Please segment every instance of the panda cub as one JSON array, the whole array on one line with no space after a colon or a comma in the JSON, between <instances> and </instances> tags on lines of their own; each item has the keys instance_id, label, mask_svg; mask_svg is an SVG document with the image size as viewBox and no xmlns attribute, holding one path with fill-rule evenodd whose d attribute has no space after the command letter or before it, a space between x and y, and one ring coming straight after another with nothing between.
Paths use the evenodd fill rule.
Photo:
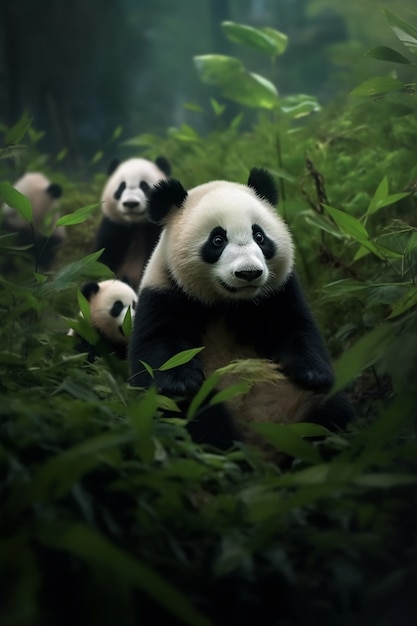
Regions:
<instances>
[{"instance_id":1,"label":"panda cub","mask_svg":"<svg viewBox=\"0 0 417 626\"><path fill-rule=\"evenodd\" d=\"M151 189L155 184L169 175L171 170L169 162L163 157L158 157L154 163L142 158L132 158L121 163L114 161L110 167L109 172L110 176L102 192L102 217L96 237L95 250L105 248L100 261L107 265L115 274L117 278L127 279L132 286L138 287L144 267L156 243L161 231L160 227L149 222L146 212L147 199Z\"/></svg>"},{"instance_id":2,"label":"panda cub","mask_svg":"<svg viewBox=\"0 0 417 626\"><path fill-rule=\"evenodd\" d=\"M246 185L224 181L213 181L186 191L179 181L171 180L159 183L151 195L148 205L150 219L165 228L145 270L139 291L137 312L129 349L131 381L134 386L149 387L154 382L162 393L190 400L206 378L216 369L236 359L263 359L270 370L265 380L255 384L240 401L205 408L188 424L193 440L226 449L237 439L260 444L249 424L267 420L274 422L314 421L331 428L342 428L354 415L353 409L341 393L326 399L334 380L331 362L320 333L307 304L294 268L293 242L289 230L274 208L278 194L272 177L266 170L253 168ZM162 363L181 351L202 346L206 347L188 363L165 371L156 371ZM156 369L154 381L141 364L140 359Z\"/></svg>"},{"instance_id":3,"label":"panda cub","mask_svg":"<svg viewBox=\"0 0 417 626\"><path fill-rule=\"evenodd\" d=\"M91 325L99 334L99 341L93 345L71 328L68 334L77 337L76 349L80 352L87 352L89 361L93 362L96 356L103 354L113 353L121 359L127 359L127 352L128 340L123 331L122 325L128 309L130 307L132 323L134 318L137 301L137 294L129 285L122 281L114 279L98 282L92 281L83 285L80 290L89 303Z\"/></svg>"},{"instance_id":4,"label":"panda cub","mask_svg":"<svg viewBox=\"0 0 417 626\"><path fill-rule=\"evenodd\" d=\"M39 172L28 172L15 182L14 188L27 197L32 206L33 214L33 232L30 224L14 209L6 204L2 206L3 220L3 227L9 232L14 232L18 234L17 243L22 246L34 244L30 251L37 261L40 270L49 270L55 258L57 246L63 242L66 236L65 227L61 226L56 228L55 225L59 217L57 210L57 200L62 196L62 189L60 185L50 182L46 176Z\"/></svg>"}]
</instances>

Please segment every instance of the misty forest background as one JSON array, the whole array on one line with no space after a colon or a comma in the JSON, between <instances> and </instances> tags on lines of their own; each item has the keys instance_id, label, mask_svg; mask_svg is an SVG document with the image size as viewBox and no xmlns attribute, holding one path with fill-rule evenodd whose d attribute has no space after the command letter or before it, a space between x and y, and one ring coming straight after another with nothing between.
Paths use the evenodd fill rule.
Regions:
<instances>
[{"instance_id":1,"label":"misty forest background","mask_svg":"<svg viewBox=\"0 0 417 626\"><path fill-rule=\"evenodd\" d=\"M414 0L257 0L114 0L107 2L96 0L1 0L0 11L0 201L8 199L31 226L31 208L9 189L24 171L41 171L64 188L59 208L68 234L50 271L42 271L26 246L19 246L14 235L0 230L0 623L5 626L150 624L308 626L412 626L417 612L417 420L417 150L417 17ZM170 159L174 176L189 188L218 177L245 183L251 166L270 169L280 188L279 209L295 235L297 270L335 362L335 391L344 387L358 410L358 419L344 432L333 433L312 425L257 424L256 429L286 460L280 468L271 463L255 448L241 443L228 453L192 444L185 427L193 412L182 413L171 398L129 387L127 365L107 354L90 364L66 334L84 304L78 290L84 281L112 276L92 247L100 216L100 196L111 159L138 156L153 159L160 154ZM242 367L242 391L259 374L247 364Z\"/></svg>"}]
</instances>

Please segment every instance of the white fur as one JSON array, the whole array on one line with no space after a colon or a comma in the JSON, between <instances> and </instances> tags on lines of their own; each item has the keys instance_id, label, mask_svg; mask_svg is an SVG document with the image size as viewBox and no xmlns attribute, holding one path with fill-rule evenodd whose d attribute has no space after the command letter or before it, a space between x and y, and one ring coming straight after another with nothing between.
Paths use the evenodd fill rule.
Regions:
<instances>
[{"instance_id":1,"label":"white fur","mask_svg":"<svg viewBox=\"0 0 417 626\"><path fill-rule=\"evenodd\" d=\"M221 300L256 299L279 289L284 283L292 269L294 260L293 242L287 226L271 204L257 195L253 189L237 183L222 181L213 181L190 190L182 208L174 211L168 216L165 228L143 276L141 288L152 286L169 287L171 275L187 295L202 302L211 303ZM218 261L206 264L201 257L201 249L212 229L219 226L226 230L228 243ZM259 225L276 246L276 253L272 259L267 260L253 238L252 227L255 223ZM236 276L236 271L261 270L262 274L250 283ZM225 285L237 291L226 290Z\"/></svg>"},{"instance_id":2,"label":"white fur","mask_svg":"<svg viewBox=\"0 0 417 626\"><path fill-rule=\"evenodd\" d=\"M140 158L132 158L121 163L112 174L109 178L103 190L102 197L102 213L113 221L123 223L133 223L147 220L146 213L147 196L140 187L140 183L144 181L151 187L161 180L166 179L166 175L160 170L156 164L146 159ZM126 182L126 187L119 200L114 199L114 195L118 188L121 182ZM136 207L129 209L126 203L129 202L137 203Z\"/></svg>"},{"instance_id":3,"label":"white fur","mask_svg":"<svg viewBox=\"0 0 417 626\"><path fill-rule=\"evenodd\" d=\"M32 206L33 214L33 226L46 234L51 232L60 216L57 210L58 204L58 200L50 196L46 190L52 182L40 172L28 172L15 182L14 188L27 197ZM10 227L17 231L31 228L29 223L13 208L6 204L3 204L2 210ZM60 226L54 231L62 240L65 236L65 227Z\"/></svg>"}]
</instances>

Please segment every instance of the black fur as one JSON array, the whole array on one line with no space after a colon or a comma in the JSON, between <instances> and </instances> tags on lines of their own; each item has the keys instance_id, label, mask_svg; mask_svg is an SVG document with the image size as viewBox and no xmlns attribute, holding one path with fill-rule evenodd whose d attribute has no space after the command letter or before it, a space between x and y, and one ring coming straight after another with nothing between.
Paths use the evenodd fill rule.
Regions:
<instances>
[{"instance_id":1,"label":"black fur","mask_svg":"<svg viewBox=\"0 0 417 626\"><path fill-rule=\"evenodd\" d=\"M208 321L221 317L240 343L254 346L259 358L266 358L280 364L285 375L300 387L318 392L327 392L333 385L333 372L331 362L320 333L310 312L296 275L292 274L280 291L257 302L241 301L222 303L210 306L191 300L178 289L167 290L145 289L141 292L131 340L130 359L133 385L148 387L153 382L147 372L138 373L138 364L141 359L156 369L165 361L180 351L201 346L204 332ZM203 379L201 368L197 355L191 362L180 367L155 374L155 383L167 395L190 395L198 389Z\"/></svg>"},{"instance_id":2,"label":"black fur","mask_svg":"<svg viewBox=\"0 0 417 626\"><path fill-rule=\"evenodd\" d=\"M206 241L202 247L201 252L201 256L204 262L211 264L218 261L223 251L227 244L227 240L226 231L221 227L217 225L210 233ZM222 240L222 243L216 244L214 239L219 236Z\"/></svg>"},{"instance_id":3,"label":"black fur","mask_svg":"<svg viewBox=\"0 0 417 626\"><path fill-rule=\"evenodd\" d=\"M171 166L168 160L163 156L159 156L155 159L155 163L162 172L168 177L171 173Z\"/></svg>"},{"instance_id":4,"label":"black fur","mask_svg":"<svg viewBox=\"0 0 417 626\"><path fill-rule=\"evenodd\" d=\"M162 180L154 186L150 193L147 207L148 215L151 222L162 225L170 212L176 207L178 208L182 206L188 194L186 190L178 180L171 179L169 180Z\"/></svg>"},{"instance_id":5,"label":"black fur","mask_svg":"<svg viewBox=\"0 0 417 626\"><path fill-rule=\"evenodd\" d=\"M98 293L100 287L98 283L99 282L92 281L87 283L86 283L82 286L80 290L83 296L89 301L90 301L92 296Z\"/></svg>"},{"instance_id":6,"label":"black fur","mask_svg":"<svg viewBox=\"0 0 417 626\"><path fill-rule=\"evenodd\" d=\"M47 187L46 191L51 198L57 199L61 197L63 193L62 187L58 184L54 183L52 183Z\"/></svg>"},{"instance_id":7,"label":"black fur","mask_svg":"<svg viewBox=\"0 0 417 626\"><path fill-rule=\"evenodd\" d=\"M96 250L104 248L103 253L99 260L116 273L126 257L127 252L134 241L138 230L141 230L145 235L146 246L145 255L149 257L160 235L161 228L148 222L127 224L115 223L106 216L103 216L98 229L95 248Z\"/></svg>"},{"instance_id":8,"label":"black fur","mask_svg":"<svg viewBox=\"0 0 417 626\"><path fill-rule=\"evenodd\" d=\"M279 199L278 191L274 180L271 174L267 170L260 168L252 168L250 172L247 184L249 187L253 188L260 197L269 201L272 205L276 206Z\"/></svg>"},{"instance_id":9,"label":"black fur","mask_svg":"<svg viewBox=\"0 0 417 626\"><path fill-rule=\"evenodd\" d=\"M110 177L120 164L120 160L116 158L110 162L110 163L107 170L107 175Z\"/></svg>"},{"instance_id":10,"label":"black fur","mask_svg":"<svg viewBox=\"0 0 417 626\"><path fill-rule=\"evenodd\" d=\"M259 225L255 224L252 227L253 235L254 239L262 251L266 259L272 259L276 252L276 246L274 242L270 238L266 236L262 228ZM258 242L255 237L258 233L261 233L263 237L263 242Z\"/></svg>"}]
</instances>

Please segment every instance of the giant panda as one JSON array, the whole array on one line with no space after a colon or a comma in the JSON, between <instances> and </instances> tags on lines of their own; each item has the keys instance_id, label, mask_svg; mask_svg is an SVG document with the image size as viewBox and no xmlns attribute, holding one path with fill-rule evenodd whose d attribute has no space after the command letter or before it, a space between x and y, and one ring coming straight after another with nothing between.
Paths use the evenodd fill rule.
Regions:
<instances>
[{"instance_id":1,"label":"giant panda","mask_svg":"<svg viewBox=\"0 0 417 626\"><path fill-rule=\"evenodd\" d=\"M165 227L145 270L140 286L136 317L129 348L130 380L133 386L148 387L154 383L163 394L190 400L213 371L236 359L262 359L267 371L264 381L254 384L244 397L222 405L208 406L189 422L189 429L195 441L227 450L236 439L254 443L261 443L249 424L264 421L280 422L311 421L336 429L344 427L354 415L353 408L342 393L326 398L334 382L331 360L303 293L294 268L294 248L290 231L275 209L278 197L273 178L266 170L253 168L246 185L227 181L212 181L187 191L178 180L160 182L150 196L148 207L150 220ZM159 367L171 357L182 351L202 346L203 350L188 362L175 368L158 371ZM147 362L154 370L154 380L139 361Z\"/></svg>"},{"instance_id":2,"label":"giant panda","mask_svg":"<svg viewBox=\"0 0 417 626\"><path fill-rule=\"evenodd\" d=\"M3 221L3 227L6 231L18 233L17 243L22 246L34 244L30 250L36 260L38 269L49 270L56 255L57 246L65 240L66 231L64 226L54 227L60 215L57 210L58 200L62 194L62 188L58 183L53 183L43 174L39 172L28 172L14 183L14 188L28 198L32 206L33 224L33 231L30 224L21 216L17 210L6 204L2 205Z\"/></svg>"},{"instance_id":3,"label":"giant panda","mask_svg":"<svg viewBox=\"0 0 417 626\"><path fill-rule=\"evenodd\" d=\"M146 210L147 199L151 189L155 184L169 175L171 170L169 162L163 157L158 157L155 162L141 158L133 158L120 162L114 160L109 169L109 177L102 193L101 202L102 218L97 232L95 246L96 250L104 248L100 261L108 266L115 274L117 278L127 279L132 286L138 287L143 269L160 234L161 227L148 221Z\"/></svg>"},{"instance_id":4,"label":"giant panda","mask_svg":"<svg viewBox=\"0 0 417 626\"><path fill-rule=\"evenodd\" d=\"M76 337L76 351L87 353L89 362L93 362L97 356L105 354L115 354L119 359L127 360L127 352L128 340L123 331L123 321L130 306L132 323L134 319L137 301L137 294L130 285L117 279L109 279L98 282L94 280L84 284L80 290L88 302L90 309L90 324L98 332L98 341L94 343L90 342L79 334L76 329L71 329L67 334Z\"/></svg>"}]
</instances>

